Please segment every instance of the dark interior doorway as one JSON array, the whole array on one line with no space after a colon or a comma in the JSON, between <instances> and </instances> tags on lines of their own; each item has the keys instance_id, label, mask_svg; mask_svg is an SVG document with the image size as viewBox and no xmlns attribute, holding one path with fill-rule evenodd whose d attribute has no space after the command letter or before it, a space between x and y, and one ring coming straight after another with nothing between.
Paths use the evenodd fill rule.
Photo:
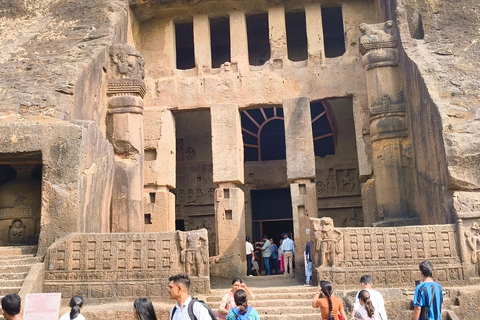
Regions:
<instances>
[{"instance_id":1,"label":"dark interior doorway","mask_svg":"<svg viewBox=\"0 0 480 320\"><path fill-rule=\"evenodd\" d=\"M257 190L251 190L253 239L255 242L260 241L263 234L267 234L278 245L281 234L285 232L293 232L292 205L291 201L290 188L285 188L283 189Z\"/></svg>"}]
</instances>

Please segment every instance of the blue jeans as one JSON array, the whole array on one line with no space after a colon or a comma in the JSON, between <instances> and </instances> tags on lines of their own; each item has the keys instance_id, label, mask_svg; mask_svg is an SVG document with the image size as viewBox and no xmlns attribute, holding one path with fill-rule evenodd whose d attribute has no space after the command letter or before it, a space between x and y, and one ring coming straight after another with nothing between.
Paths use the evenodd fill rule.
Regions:
<instances>
[{"instance_id":1,"label":"blue jeans","mask_svg":"<svg viewBox=\"0 0 480 320\"><path fill-rule=\"evenodd\" d=\"M310 280L312 271L312 262L308 262L306 277L306 284L310 284Z\"/></svg>"},{"instance_id":2,"label":"blue jeans","mask_svg":"<svg viewBox=\"0 0 480 320\"><path fill-rule=\"evenodd\" d=\"M270 257L264 257L265 269L266 275L271 275L270 265L269 261L270 263Z\"/></svg>"},{"instance_id":3,"label":"blue jeans","mask_svg":"<svg viewBox=\"0 0 480 320\"><path fill-rule=\"evenodd\" d=\"M248 254L246 255L247 261L247 276L251 275L252 274L251 270L252 266L252 254Z\"/></svg>"}]
</instances>

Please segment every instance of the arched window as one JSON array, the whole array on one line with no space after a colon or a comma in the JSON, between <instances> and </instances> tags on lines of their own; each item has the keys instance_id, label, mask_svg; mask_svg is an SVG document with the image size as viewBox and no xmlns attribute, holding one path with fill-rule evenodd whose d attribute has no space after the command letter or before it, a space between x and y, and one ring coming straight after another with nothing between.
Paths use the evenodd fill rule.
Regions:
<instances>
[{"instance_id":1,"label":"arched window","mask_svg":"<svg viewBox=\"0 0 480 320\"><path fill-rule=\"evenodd\" d=\"M257 161L280 160L286 159L284 116L282 107L271 107L246 110L241 112L242 130L244 146L244 157L245 161ZM336 139L334 131L331 124L330 109L329 104L323 101L311 102L311 112L314 146L316 156L323 157L327 155L335 154Z\"/></svg>"}]
</instances>

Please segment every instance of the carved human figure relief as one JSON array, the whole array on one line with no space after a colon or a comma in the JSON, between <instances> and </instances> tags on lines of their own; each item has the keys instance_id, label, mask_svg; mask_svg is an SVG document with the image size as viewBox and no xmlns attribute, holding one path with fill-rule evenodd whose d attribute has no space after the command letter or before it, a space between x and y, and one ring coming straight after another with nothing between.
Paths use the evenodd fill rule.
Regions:
<instances>
[{"instance_id":1,"label":"carved human figure relief","mask_svg":"<svg viewBox=\"0 0 480 320\"><path fill-rule=\"evenodd\" d=\"M342 171L340 178L339 185L339 189L344 193L350 194L353 192L356 185L355 181L355 177L351 174L349 170L346 169Z\"/></svg>"},{"instance_id":2,"label":"carved human figure relief","mask_svg":"<svg viewBox=\"0 0 480 320\"><path fill-rule=\"evenodd\" d=\"M207 271L205 267L208 260L208 251L207 244L208 238L201 233L203 232L196 231L184 232L178 231L179 240L181 251L181 261L184 265L185 271L188 274L192 276L205 276Z\"/></svg>"},{"instance_id":3,"label":"carved human figure relief","mask_svg":"<svg viewBox=\"0 0 480 320\"><path fill-rule=\"evenodd\" d=\"M343 233L334 227L333 219L328 217L320 218L320 229L315 233L316 239L316 244L315 248L320 254L319 259L320 266L327 267L333 267L340 262L340 255L343 251L340 242L343 237Z\"/></svg>"},{"instance_id":4,"label":"carved human figure relief","mask_svg":"<svg viewBox=\"0 0 480 320\"><path fill-rule=\"evenodd\" d=\"M9 240L11 244L20 244L25 239L26 233L26 227L21 220L17 219L12 222L12 224L9 228Z\"/></svg>"},{"instance_id":5,"label":"carved human figure relief","mask_svg":"<svg viewBox=\"0 0 480 320\"><path fill-rule=\"evenodd\" d=\"M470 230L465 231L465 235L467 244L471 251L471 263L475 264L479 264L480 260L480 219L478 219L473 225Z\"/></svg>"}]
</instances>

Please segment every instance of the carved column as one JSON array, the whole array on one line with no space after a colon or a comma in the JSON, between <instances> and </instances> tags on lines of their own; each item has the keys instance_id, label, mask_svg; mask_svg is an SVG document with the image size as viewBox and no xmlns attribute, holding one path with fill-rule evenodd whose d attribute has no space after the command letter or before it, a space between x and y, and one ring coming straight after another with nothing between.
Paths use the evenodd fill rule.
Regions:
<instances>
[{"instance_id":1,"label":"carved column","mask_svg":"<svg viewBox=\"0 0 480 320\"><path fill-rule=\"evenodd\" d=\"M283 101L286 148L287 176L290 183L291 196L292 200L292 211L294 230L295 252L295 273L296 277L300 279L305 276L304 267L303 252L310 237L306 230L310 228L310 217L317 218L317 208L315 174L315 160L310 105L309 99L305 97L289 99Z\"/></svg>"},{"instance_id":2,"label":"carved column","mask_svg":"<svg viewBox=\"0 0 480 320\"><path fill-rule=\"evenodd\" d=\"M231 276L239 276L246 273L245 238L245 221L244 192L238 186L244 183L243 144L240 117L237 105L233 104L211 105L212 146L213 180L218 186L215 193L215 200L214 204L217 233L217 247L218 259L225 261L222 270L212 270L212 274L222 273Z\"/></svg>"},{"instance_id":3,"label":"carved column","mask_svg":"<svg viewBox=\"0 0 480 320\"><path fill-rule=\"evenodd\" d=\"M112 232L144 232L144 225L143 191L144 181L144 147L143 124L143 100L146 90L143 80L144 76L144 60L135 48L125 44L117 44L109 47L110 63L108 71L108 86L107 137L113 145L116 159L111 208L112 216Z\"/></svg>"},{"instance_id":4,"label":"carved column","mask_svg":"<svg viewBox=\"0 0 480 320\"><path fill-rule=\"evenodd\" d=\"M398 66L398 30L393 21L377 24L361 24L360 50L362 55L362 63L366 71L367 85L369 94L368 99L370 114L370 132L373 148L372 162L374 171L375 190L377 205L377 222L409 217L406 194L405 177L407 173L402 158L408 143L404 139L408 134L405 119L405 105L401 78Z\"/></svg>"}]
</instances>

